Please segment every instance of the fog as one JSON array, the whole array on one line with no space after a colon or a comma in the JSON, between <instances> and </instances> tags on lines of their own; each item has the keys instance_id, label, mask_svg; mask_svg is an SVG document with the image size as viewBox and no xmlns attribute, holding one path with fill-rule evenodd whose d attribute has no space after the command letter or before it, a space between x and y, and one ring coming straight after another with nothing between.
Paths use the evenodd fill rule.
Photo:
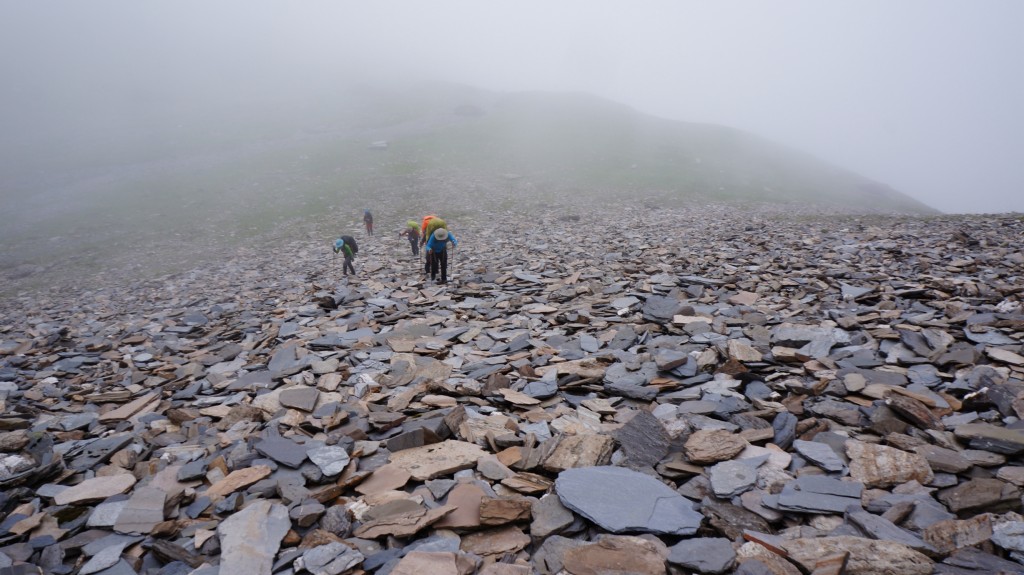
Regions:
<instances>
[{"instance_id":1,"label":"fog","mask_svg":"<svg viewBox=\"0 0 1024 575\"><path fill-rule=\"evenodd\" d=\"M1017 1L876 0L860 1L652 1L635 3L588 0L555 2L407 1L96 1L29 2L6 0L0 20L0 164L0 174L12 179L42 172L70 147L104 147L104 135L131 123L159 134L187 118L234 117L248 111L293 107L348 83L439 80L501 91L581 91L623 103L639 111L671 119L727 125L766 137L878 180L945 212L1024 212L1024 4Z\"/></svg>"}]
</instances>

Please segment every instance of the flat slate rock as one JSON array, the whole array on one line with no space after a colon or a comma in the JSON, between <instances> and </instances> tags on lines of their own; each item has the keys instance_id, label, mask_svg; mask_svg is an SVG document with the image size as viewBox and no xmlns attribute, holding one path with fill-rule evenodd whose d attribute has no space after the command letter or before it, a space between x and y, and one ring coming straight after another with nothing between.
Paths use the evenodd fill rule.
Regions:
<instances>
[{"instance_id":1,"label":"flat slate rock","mask_svg":"<svg viewBox=\"0 0 1024 575\"><path fill-rule=\"evenodd\" d=\"M849 467L851 477L869 487L884 487L915 480L923 484L928 484L934 478L934 474L924 457L915 453L909 453L892 447L865 443L851 440L847 445L847 454L850 459Z\"/></svg>"},{"instance_id":2,"label":"flat slate rock","mask_svg":"<svg viewBox=\"0 0 1024 575\"><path fill-rule=\"evenodd\" d=\"M844 481L827 477L811 475L804 475L785 485L777 498L777 505L779 509L790 511L809 513L842 513L847 511L852 507L859 507L864 485L858 482Z\"/></svg>"},{"instance_id":3,"label":"flat slate rock","mask_svg":"<svg viewBox=\"0 0 1024 575\"><path fill-rule=\"evenodd\" d=\"M968 548L956 552L945 559L941 565L937 565L936 573L949 573L953 575L963 575L966 571L980 574L1000 574L1024 575L1024 566L1019 563L1007 560L974 548ZM950 571L943 570L944 565L957 569Z\"/></svg>"},{"instance_id":4,"label":"flat slate rock","mask_svg":"<svg viewBox=\"0 0 1024 575\"><path fill-rule=\"evenodd\" d=\"M298 386L282 390L278 400L283 406L296 409L307 412L313 412L320 394L319 390L312 387Z\"/></svg>"},{"instance_id":5,"label":"flat slate rock","mask_svg":"<svg viewBox=\"0 0 1024 575\"><path fill-rule=\"evenodd\" d=\"M558 496L552 492L544 495L534 502L531 507L532 520L530 524L530 535L536 538L545 538L553 534L561 532L573 524L575 517L571 511L563 506Z\"/></svg>"},{"instance_id":6,"label":"flat slate rock","mask_svg":"<svg viewBox=\"0 0 1024 575\"><path fill-rule=\"evenodd\" d=\"M340 474L346 468L350 461L350 456L344 448L336 446L326 446L310 449L305 455L318 467L325 476L332 476Z\"/></svg>"},{"instance_id":7,"label":"flat slate rock","mask_svg":"<svg viewBox=\"0 0 1024 575\"><path fill-rule=\"evenodd\" d=\"M584 543L580 546L567 549L562 557L562 565L567 573L629 573L633 575L662 575L665 571L665 551L663 545L643 538L631 536L603 535L594 543Z\"/></svg>"},{"instance_id":8,"label":"flat slate rock","mask_svg":"<svg viewBox=\"0 0 1024 575\"><path fill-rule=\"evenodd\" d=\"M618 443L625 457L621 465L638 468L652 467L668 454L671 438L658 418L646 411L639 411L624 426L613 432L613 436Z\"/></svg>"},{"instance_id":9,"label":"flat slate rock","mask_svg":"<svg viewBox=\"0 0 1024 575\"><path fill-rule=\"evenodd\" d=\"M296 559L293 564L296 571L304 570L314 574L337 575L348 571L363 562L365 558L360 552L340 542L331 542L324 545L320 545L306 550L301 557Z\"/></svg>"},{"instance_id":10,"label":"flat slate rock","mask_svg":"<svg viewBox=\"0 0 1024 575\"><path fill-rule=\"evenodd\" d=\"M795 440L792 445L795 450L814 464L829 472L844 472L847 468L845 463L839 456L828 444L810 441Z\"/></svg>"},{"instance_id":11,"label":"flat slate rock","mask_svg":"<svg viewBox=\"0 0 1024 575\"><path fill-rule=\"evenodd\" d=\"M564 506L578 513L612 533L641 532L675 535L692 535L700 526L702 517L685 498L652 477L638 472L618 467L599 466L570 469L561 472L555 483L555 490Z\"/></svg>"},{"instance_id":12,"label":"flat slate rock","mask_svg":"<svg viewBox=\"0 0 1024 575\"><path fill-rule=\"evenodd\" d=\"M481 448L475 444L454 440L447 440L440 443L404 450L391 454L390 459L392 464L406 471L416 480L423 481L475 466L478 460L488 454Z\"/></svg>"},{"instance_id":13,"label":"flat slate rock","mask_svg":"<svg viewBox=\"0 0 1024 575\"><path fill-rule=\"evenodd\" d=\"M390 575L423 575L427 574L448 575L471 575L476 568L477 562L467 554L452 552L435 552L413 551L404 556L390 571Z\"/></svg>"},{"instance_id":14,"label":"flat slate rock","mask_svg":"<svg viewBox=\"0 0 1024 575\"><path fill-rule=\"evenodd\" d=\"M743 437L725 430L713 429L702 429L694 432L687 440L685 446L687 457L691 462L698 464L709 464L733 458L745 449L748 443Z\"/></svg>"},{"instance_id":15,"label":"flat slate rock","mask_svg":"<svg viewBox=\"0 0 1024 575\"><path fill-rule=\"evenodd\" d=\"M668 562L699 573L709 573L713 574L724 573L734 565L736 558L736 554L730 539L703 537L683 540L671 547Z\"/></svg>"},{"instance_id":16,"label":"flat slate rock","mask_svg":"<svg viewBox=\"0 0 1024 575\"><path fill-rule=\"evenodd\" d=\"M1018 512L1021 508L1021 489L1016 486L994 478L974 478L939 492L937 498L946 505L948 509L954 513L978 513L987 511L1002 512L1010 510Z\"/></svg>"},{"instance_id":17,"label":"flat slate rock","mask_svg":"<svg viewBox=\"0 0 1024 575\"><path fill-rule=\"evenodd\" d=\"M117 518L114 528L118 533L126 533L147 534L159 523L165 519L164 512L167 497L167 493L160 489L148 486L135 489L127 504L121 511Z\"/></svg>"},{"instance_id":18,"label":"flat slate rock","mask_svg":"<svg viewBox=\"0 0 1024 575\"><path fill-rule=\"evenodd\" d=\"M1016 455L1024 451L1024 430L1005 428L983 423L970 423L958 426L954 430L955 436L968 440L972 448L991 451L1007 455Z\"/></svg>"},{"instance_id":19,"label":"flat slate rock","mask_svg":"<svg viewBox=\"0 0 1024 575\"><path fill-rule=\"evenodd\" d=\"M79 504L101 500L114 495L124 493L136 483L135 477L130 474L121 474L110 477L97 477L89 479L59 492L54 499L55 503L59 505Z\"/></svg>"},{"instance_id":20,"label":"flat slate rock","mask_svg":"<svg viewBox=\"0 0 1024 575\"><path fill-rule=\"evenodd\" d=\"M740 494L754 487L758 476L757 472L758 462L750 460L735 460L721 462L707 469L712 489L717 498L727 499Z\"/></svg>"},{"instance_id":21,"label":"flat slate rock","mask_svg":"<svg viewBox=\"0 0 1024 575\"><path fill-rule=\"evenodd\" d=\"M270 575L273 562L281 543L291 524L287 509L282 505L263 500L257 500L242 510L230 516L217 526L221 549L219 575Z\"/></svg>"},{"instance_id":22,"label":"flat slate rock","mask_svg":"<svg viewBox=\"0 0 1024 575\"><path fill-rule=\"evenodd\" d=\"M78 572L81 575L89 575L112 567L119 562L123 551L128 544L128 541L121 541L105 548L101 551L95 554L82 566Z\"/></svg>"},{"instance_id":23,"label":"flat slate rock","mask_svg":"<svg viewBox=\"0 0 1024 575\"><path fill-rule=\"evenodd\" d=\"M557 394L558 390L557 382L549 380L539 380L529 382L521 391L528 396L538 399L545 399L553 397Z\"/></svg>"},{"instance_id":24,"label":"flat slate rock","mask_svg":"<svg viewBox=\"0 0 1024 575\"><path fill-rule=\"evenodd\" d=\"M609 382L604 385L604 389L611 394L626 397L643 401L651 401L658 395L659 389L655 387L636 382L632 382L624 380Z\"/></svg>"},{"instance_id":25,"label":"flat slate rock","mask_svg":"<svg viewBox=\"0 0 1024 575\"><path fill-rule=\"evenodd\" d=\"M800 538L781 542L782 547L788 555L789 559L802 567L809 572L814 570L822 558L845 554L849 554L845 573L849 575L931 575L934 566L932 560L923 554L896 542L873 540L859 537L845 536L832 536L817 538Z\"/></svg>"},{"instance_id":26,"label":"flat slate rock","mask_svg":"<svg viewBox=\"0 0 1024 575\"><path fill-rule=\"evenodd\" d=\"M671 322L674 316L677 315L684 305L676 298L653 295L647 298L642 307L642 313L648 319L664 322Z\"/></svg>"},{"instance_id":27,"label":"flat slate rock","mask_svg":"<svg viewBox=\"0 0 1024 575\"><path fill-rule=\"evenodd\" d=\"M293 468L298 468L307 459L306 448L289 439L276 435L268 435L254 444L254 448L263 455L277 462Z\"/></svg>"},{"instance_id":28,"label":"flat slate rock","mask_svg":"<svg viewBox=\"0 0 1024 575\"><path fill-rule=\"evenodd\" d=\"M937 554L938 550L930 544L925 542L921 537L896 525L883 517L869 513L858 507L849 510L847 518L870 538L874 539L890 541L903 544L910 548L929 555Z\"/></svg>"}]
</instances>

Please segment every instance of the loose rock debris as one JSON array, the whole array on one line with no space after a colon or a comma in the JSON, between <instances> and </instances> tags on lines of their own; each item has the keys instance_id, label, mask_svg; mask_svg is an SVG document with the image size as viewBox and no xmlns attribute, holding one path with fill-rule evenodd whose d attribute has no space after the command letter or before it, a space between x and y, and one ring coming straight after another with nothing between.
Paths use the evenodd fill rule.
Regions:
<instances>
[{"instance_id":1,"label":"loose rock debris","mask_svg":"<svg viewBox=\"0 0 1024 575\"><path fill-rule=\"evenodd\" d=\"M715 206L657 210L623 206L526 214L480 212L448 221L461 234L450 285L431 284L400 240L382 234L363 243L357 279L345 283L318 241L296 240L269 251L246 250L220 268L91 290L63 286L4 300L0 334L0 574L409 574L654 573L831 574L1024 573L1024 421L1024 254L1024 222L1017 216L927 218L789 214ZM526 239L489 225L493 221L539 233Z\"/></svg>"}]
</instances>

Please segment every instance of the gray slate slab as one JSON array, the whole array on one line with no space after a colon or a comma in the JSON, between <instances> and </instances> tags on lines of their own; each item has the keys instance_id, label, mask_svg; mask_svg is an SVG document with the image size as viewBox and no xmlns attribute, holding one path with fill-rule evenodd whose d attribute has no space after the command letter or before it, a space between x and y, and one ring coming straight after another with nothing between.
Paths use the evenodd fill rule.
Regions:
<instances>
[{"instance_id":1,"label":"gray slate slab","mask_svg":"<svg viewBox=\"0 0 1024 575\"><path fill-rule=\"evenodd\" d=\"M726 572L735 564L736 554L730 540L723 538L704 538L684 539L671 547L668 562L675 565L702 573L716 574Z\"/></svg>"},{"instance_id":2,"label":"gray slate slab","mask_svg":"<svg viewBox=\"0 0 1024 575\"><path fill-rule=\"evenodd\" d=\"M903 544L913 549L926 553L933 554L939 552L933 546L925 542L920 536L899 527L883 517L869 513L857 506L848 510L847 519L867 535L874 539L892 541Z\"/></svg>"},{"instance_id":3,"label":"gray slate slab","mask_svg":"<svg viewBox=\"0 0 1024 575\"><path fill-rule=\"evenodd\" d=\"M832 448L828 444L810 441L796 440L793 443L793 448L804 457L816 465L829 472L841 472L846 470L846 464Z\"/></svg>"},{"instance_id":4,"label":"gray slate slab","mask_svg":"<svg viewBox=\"0 0 1024 575\"><path fill-rule=\"evenodd\" d=\"M313 412L320 392L314 387L297 386L282 391L279 397L279 401L283 406L296 409L307 412Z\"/></svg>"},{"instance_id":5,"label":"gray slate slab","mask_svg":"<svg viewBox=\"0 0 1024 575\"><path fill-rule=\"evenodd\" d=\"M668 452L671 438L658 418L646 411L640 411L622 427L614 431L612 435L616 439L625 455L623 466L635 468L654 467Z\"/></svg>"},{"instance_id":6,"label":"gray slate slab","mask_svg":"<svg viewBox=\"0 0 1024 575\"><path fill-rule=\"evenodd\" d=\"M271 575L271 568L281 542L291 525L287 509L282 505L265 500L257 500L240 511L233 514L219 524L217 530L221 546L219 575Z\"/></svg>"},{"instance_id":7,"label":"gray slate slab","mask_svg":"<svg viewBox=\"0 0 1024 575\"><path fill-rule=\"evenodd\" d=\"M269 458L277 462L297 469L306 460L306 448L289 439L281 437L277 435L268 435L254 444L255 449L260 453Z\"/></svg>"},{"instance_id":8,"label":"gray slate slab","mask_svg":"<svg viewBox=\"0 0 1024 575\"><path fill-rule=\"evenodd\" d=\"M309 458L321 471L326 476L333 476L342 472L351 460L344 448L337 446L325 446L311 449L306 453Z\"/></svg>"},{"instance_id":9,"label":"gray slate slab","mask_svg":"<svg viewBox=\"0 0 1024 575\"><path fill-rule=\"evenodd\" d=\"M716 497L727 499L751 489L757 481L757 465L748 460L731 460L718 463L707 470L713 491Z\"/></svg>"},{"instance_id":10,"label":"gray slate slab","mask_svg":"<svg viewBox=\"0 0 1024 575\"><path fill-rule=\"evenodd\" d=\"M841 513L848 510L852 506L860 506L860 495L863 489L863 485L856 482L846 482L820 476L807 475L785 485L777 500L777 505L779 509L790 511L810 513Z\"/></svg>"},{"instance_id":11,"label":"gray slate slab","mask_svg":"<svg viewBox=\"0 0 1024 575\"><path fill-rule=\"evenodd\" d=\"M563 505L613 533L638 532L678 535L692 535L700 526L703 517L693 509L693 504L653 477L621 467L599 466L569 469L560 473L555 483L555 489Z\"/></svg>"}]
</instances>

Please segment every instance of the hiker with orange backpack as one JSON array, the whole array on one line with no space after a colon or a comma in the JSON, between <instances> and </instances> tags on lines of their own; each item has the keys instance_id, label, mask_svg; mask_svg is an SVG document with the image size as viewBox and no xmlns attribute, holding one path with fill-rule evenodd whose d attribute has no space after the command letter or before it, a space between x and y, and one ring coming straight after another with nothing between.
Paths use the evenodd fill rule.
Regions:
<instances>
[{"instance_id":1,"label":"hiker with orange backpack","mask_svg":"<svg viewBox=\"0 0 1024 575\"><path fill-rule=\"evenodd\" d=\"M447 225L444 220L435 215L428 215L423 218L421 229L421 246L425 246L435 230L443 228L446 229ZM432 253L427 248L425 255L424 274L430 274Z\"/></svg>"}]
</instances>

